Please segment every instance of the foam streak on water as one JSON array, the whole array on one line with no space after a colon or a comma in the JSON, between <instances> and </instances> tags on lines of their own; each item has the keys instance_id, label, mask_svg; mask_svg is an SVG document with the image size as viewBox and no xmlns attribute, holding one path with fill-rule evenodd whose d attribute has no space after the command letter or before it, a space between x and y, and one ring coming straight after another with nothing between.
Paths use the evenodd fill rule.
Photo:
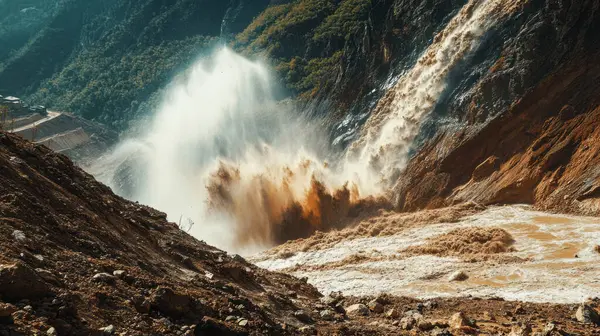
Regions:
<instances>
[{"instance_id":1,"label":"foam streak on water","mask_svg":"<svg viewBox=\"0 0 600 336\"><path fill-rule=\"evenodd\" d=\"M322 292L342 291L347 295L373 295L380 292L420 298L473 296L480 297L501 297L506 299L534 302L579 303L590 297L595 297L600 289L600 255L594 249L600 238L600 219L596 218L548 214L531 210L528 206L506 206L490 208L478 214L464 218L457 222L434 224L408 229L394 236L363 238L342 242L330 248L307 252L295 251L293 256L285 259L267 254L257 256L258 265L268 269L281 271L295 266L294 276L305 277ZM505 259L501 261L495 259L470 261L456 257L442 257L430 255L401 256L399 251L414 246L419 246L431 238L461 228L488 228L494 227L503 229L510 233L515 240L514 251L502 255ZM320 269L314 267L341 261L357 253L373 257L387 257L380 260L342 263ZM458 270L464 270L470 277L465 281L459 282L448 281L449 275Z\"/></svg>"}]
</instances>

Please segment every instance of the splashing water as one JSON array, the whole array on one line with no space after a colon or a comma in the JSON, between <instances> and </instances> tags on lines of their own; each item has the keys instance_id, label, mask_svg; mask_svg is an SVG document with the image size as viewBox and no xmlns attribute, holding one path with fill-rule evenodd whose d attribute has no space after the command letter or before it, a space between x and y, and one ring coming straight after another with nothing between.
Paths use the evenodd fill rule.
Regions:
<instances>
[{"instance_id":1,"label":"splashing water","mask_svg":"<svg viewBox=\"0 0 600 336\"><path fill-rule=\"evenodd\" d=\"M111 152L95 162L87 169L119 194L165 211L173 221L182 221L183 226L191 226L190 233L211 243L230 250L245 247L265 248L285 237L298 238L275 227L285 220L289 222L288 228L303 225L302 235L309 235L320 226L323 221L332 219L319 205L322 197L336 199L335 190L346 191L345 197L337 196L338 201L349 205L358 202L359 187L355 184L349 186L344 179L333 172L317 154L326 138L320 134L318 126L302 118L292 107L277 101L268 68L260 63L250 61L224 48L215 53L214 57L199 61L187 74L172 85L161 106L144 134L124 141ZM311 198L320 198L311 203Z\"/></svg>"},{"instance_id":2,"label":"splashing water","mask_svg":"<svg viewBox=\"0 0 600 336\"><path fill-rule=\"evenodd\" d=\"M144 134L124 141L110 153L93 163L88 170L119 194L165 211L171 220L192 224L190 234L225 249L252 253L248 248L263 249L286 240L308 236L318 230L326 230L342 226L345 217L357 217L361 212L391 206L387 200L375 196L384 192L395 175L406 164L408 148L418 131L421 122L432 109L443 90L448 72L475 47L483 32L519 1L471 0L438 36L417 63L380 102L363 130L363 135L350 149L345 161L329 165L323 159L328 155L318 123L306 120L293 107L277 101L268 68L258 62L252 62L223 47L213 57L199 61L187 74L173 83Z\"/></svg>"}]
</instances>

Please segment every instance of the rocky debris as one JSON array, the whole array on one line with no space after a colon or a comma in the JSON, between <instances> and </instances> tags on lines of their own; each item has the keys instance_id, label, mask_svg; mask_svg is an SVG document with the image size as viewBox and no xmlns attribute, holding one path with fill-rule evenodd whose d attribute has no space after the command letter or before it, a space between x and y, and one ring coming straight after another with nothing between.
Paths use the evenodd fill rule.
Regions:
<instances>
[{"instance_id":1,"label":"rocky debris","mask_svg":"<svg viewBox=\"0 0 600 336\"><path fill-rule=\"evenodd\" d=\"M386 317L394 319L399 317L400 315L397 309L393 308L391 309L390 309L385 313Z\"/></svg>"},{"instance_id":2,"label":"rocky debris","mask_svg":"<svg viewBox=\"0 0 600 336\"><path fill-rule=\"evenodd\" d=\"M419 330L426 331L432 330L434 328L433 324L429 321L422 319L421 319L417 321L417 327Z\"/></svg>"},{"instance_id":3,"label":"rocky debris","mask_svg":"<svg viewBox=\"0 0 600 336\"><path fill-rule=\"evenodd\" d=\"M455 329L462 329L465 327L474 327L473 323L461 312L457 312L459 313L456 313L449 319L448 324L450 328Z\"/></svg>"},{"instance_id":4,"label":"rocky debris","mask_svg":"<svg viewBox=\"0 0 600 336\"><path fill-rule=\"evenodd\" d=\"M115 332L115 327L112 325L111 325L98 329L105 335L113 335Z\"/></svg>"},{"instance_id":5,"label":"rocky debris","mask_svg":"<svg viewBox=\"0 0 600 336\"><path fill-rule=\"evenodd\" d=\"M435 320L431 322L433 326L433 327L442 329L450 327L447 321L441 320Z\"/></svg>"},{"instance_id":6,"label":"rocky debris","mask_svg":"<svg viewBox=\"0 0 600 336\"><path fill-rule=\"evenodd\" d=\"M50 294L50 289L47 283L43 281L39 275L35 271L25 264L21 262L18 262L13 265L0 265L0 297L9 301L16 301L24 299L33 299L42 297Z\"/></svg>"},{"instance_id":7,"label":"rocky debris","mask_svg":"<svg viewBox=\"0 0 600 336\"><path fill-rule=\"evenodd\" d=\"M298 329L298 331L303 335L315 335L317 332L314 327L310 326L304 326Z\"/></svg>"},{"instance_id":8,"label":"rocky debris","mask_svg":"<svg viewBox=\"0 0 600 336\"><path fill-rule=\"evenodd\" d=\"M464 281L468 279L470 277L463 271L456 271L449 276L449 281L453 282L456 281Z\"/></svg>"},{"instance_id":9,"label":"rocky debris","mask_svg":"<svg viewBox=\"0 0 600 336\"><path fill-rule=\"evenodd\" d=\"M553 332L557 330L556 326L554 323L550 322L544 328L543 332L542 333L541 332L542 336L548 336L552 335Z\"/></svg>"},{"instance_id":10,"label":"rocky debris","mask_svg":"<svg viewBox=\"0 0 600 336\"><path fill-rule=\"evenodd\" d=\"M146 313L150 312L151 308L151 302L143 296L141 295L135 295L131 300L136 310L137 311L141 313Z\"/></svg>"},{"instance_id":11,"label":"rocky debris","mask_svg":"<svg viewBox=\"0 0 600 336\"><path fill-rule=\"evenodd\" d=\"M50 284L56 285L57 286L61 286L62 282L56 274L52 272L45 269L40 268L36 268L35 271L42 279Z\"/></svg>"},{"instance_id":12,"label":"rocky debris","mask_svg":"<svg viewBox=\"0 0 600 336\"><path fill-rule=\"evenodd\" d=\"M151 298L151 306L156 308L159 311L168 316L178 318L186 314L190 311L193 301L193 299L188 296L175 293L171 288L163 287L158 287L154 292Z\"/></svg>"},{"instance_id":13,"label":"rocky debris","mask_svg":"<svg viewBox=\"0 0 600 336\"><path fill-rule=\"evenodd\" d=\"M27 241L27 238L23 231L18 230L14 230L12 234L13 237L15 241L22 243Z\"/></svg>"},{"instance_id":14,"label":"rocky debris","mask_svg":"<svg viewBox=\"0 0 600 336\"><path fill-rule=\"evenodd\" d=\"M410 311L406 311L404 314L405 317L411 317L415 319L415 320L419 320L423 318L423 315L417 310L408 310Z\"/></svg>"},{"instance_id":15,"label":"rocky debris","mask_svg":"<svg viewBox=\"0 0 600 336\"><path fill-rule=\"evenodd\" d=\"M373 300L368 303L368 308L373 312L377 314L383 313L384 309L383 305L379 302L377 300Z\"/></svg>"},{"instance_id":16,"label":"rocky debris","mask_svg":"<svg viewBox=\"0 0 600 336\"><path fill-rule=\"evenodd\" d=\"M369 309L366 305L362 304L355 304L345 308L345 311L348 316L352 317L363 316L367 316L369 313Z\"/></svg>"},{"instance_id":17,"label":"rocky debris","mask_svg":"<svg viewBox=\"0 0 600 336\"><path fill-rule=\"evenodd\" d=\"M239 320L238 325L242 327L246 327L248 325L248 321L247 319L243 319L243 318Z\"/></svg>"},{"instance_id":18,"label":"rocky debris","mask_svg":"<svg viewBox=\"0 0 600 336\"><path fill-rule=\"evenodd\" d=\"M586 304L581 304L578 308L575 314L575 318L580 322L582 323L599 325L600 323L600 317L599 315L593 308Z\"/></svg>"},{"instance_id":19,"label":"rocky debris","mask_svg":"<svg viewBox=\"0 0 600 336\"><path fill-rule=\"evenodd\" d=\"M526 323L520 323L513 325L513 326L509 335L507 336L530 336L532 332L532 329L530 324Z\"/></svg>"},{"instance_id":20,"label":"rocky debris","mask_svg":"<svg viewBox=\"0 0 600 336\"><path fill-rule=\"evenodd\" d=\"M311 323L313 322L311 317L305 312L301 310L297 310L299 311L294 312L294 317L300 321L304 323Z\"/></svg>"},{"instance_id":21,"label":"rocky debris","mask_svg":"<svg viewBox=\"0 0 600 336\"><path fill-rule=\"evenodd\" d=\"M320 313L320 315L323 320L330 321L334 319L335 315L333 311L329 309L325 309L327 310L322 310Z\"/></svg>"},{"instance_id":22,"label":"rocky debris","mask_svg":"<svg viewBox=\"0 0 600 336\"><path fill-rule=\"evenodd\" d=\"M410 330L414 327L417 322L417 320L411 316L405 316L407 317L403 317L400 321L400 328L406 330Z\"/></svg>"},{"instance_id":23,"label":"rocky debris","mask_svg":"<svg viewBox=\"0 0 600 336\"><path fill-rule=\"evenodd\" d=\"M92 281L94 282L110 284L114 284L116 279L116 277L110 274L106 273L97 273L92 277Z\"/></svg>"},{"instance_id":24,"label":"rocky debris","mask_svg":"<svg viewBox=\"0 0 600 336\"><path fill-rule=\"evenodd\" d=\"M323 298L322 297L322 302L327 305L331 307L334 307L344 299L343 293L339 292L332 292L327 296Z\"/></svg>"},{"instance_id":25,"label":"rocky debris","mask_svg":"<svg viewBox=\"0 0 600 336\"><path fill-rule=\"evenodd\" d=\"M194 335L215 335L232 336L236 336L247 335L247 333L242 331L241 327L232 327L215 319L205 316L200 323L198 323L194 329Z\"/></svg>"},{"instance_id":26,"label":"rocky debris","mask_svg":"<svg viewBox=\"0 0 600 336\"><path fill-rule=\"evenodd\" d=\"M430 335L433 336L452 336L452 333L449 331L445 329L436 328L430 332Z\"/></svg>"},{"instance_id":27,"label":"rocky debris","mask_svg":"<svg viewBox=\"0 0 600 336\"><path fill-rule=\"evenodd\" d=\"M117 270L113 271L113 276L117 278L122 279L127 275L127 272L124 270Z\"/></svg>"},{"instance_id":28,"label":"rocky debris","mask_svg":"<svg viewBox=\"0 0 600 336\"><path fill-rule=\"evenodd\" d=\"M482 319L486 321L494 321L495 319L495 318L489 311L485 311L484 310Z\"/></svg>"},{"instance_id":29,"label":"rocky debris","mask_svg":"<svg viewBox=\"0 0 600 336\"><path fill-rule=\"evenodd\" d=\"M522 305L518 304L514 311L515 316L516 315L521 315L525 313L525 310Z\"/></svg>"},{"instance_id":30,"label":"rocky debris","mask_svg":"<svg viewBox=\"0 0 600 336\"><path fill-rule=\"evenodd\" d=\"M57 334L57 332L55 328L54 327L50 327L46 332L47 335L50 336L56 336Z\"/></svg>"}]
</instances>

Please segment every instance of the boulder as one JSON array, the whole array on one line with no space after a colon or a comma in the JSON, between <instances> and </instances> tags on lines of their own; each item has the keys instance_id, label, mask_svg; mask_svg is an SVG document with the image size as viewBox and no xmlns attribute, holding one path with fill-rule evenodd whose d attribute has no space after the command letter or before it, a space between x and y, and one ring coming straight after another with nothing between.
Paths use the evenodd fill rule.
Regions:
<instances>
[{"instance_id":1,"label":"boulder","mask_svg":"<svg viewBox=\"0 0 600 336\"><path fill-rule=\"evenodd\" d=\"M470 327L474 326L472 324L466 317L462 312L458 312L451 317L448 322L449 327L453 329L461 329L465 327Z\"/></svg>"},{"instance_id":2,"label":"boulder","mask_svg":"<svg viewBox=\"0 0 600 336\"><path fill-rule=\"evenodd\" d=\"M151 297L151 306L167 316L171 317L178 318L190 312L193 303L193 299L185 295L175 293L172 289L165 287L158 287Z\"/></svg>"},{"instance_id":3,"label":"boulder","mask_svg":"<svg viewBox=\"0 0 600 336\"><path fill-rule=\"evenodd\" d=\"M532 332L532 330L531 325L530 325L526 323L520 323L513 325L513 326L510 333L509 332L509 336L530 336Z\"/></svg>"},{"instance_id":4,"label":"boulder","mask_svg":"<svg viewBox=\"0 0 600 336\"><path fill-rule=\"evenodd\" d=\"M24 299L33 299L46 296L51 293L49 286L32 268L21 262L19 262L13 265L0 265L0 295L4 300L13 301L18 301Z\"/></svg>"},{"instance_id":5,"label":"boulder","mask_svg":"<svg viewBox=\"0 0 600 336\"><path fill-rule=\"evenodd\" d=\"M324 320L329 321L333 320L334 316L334 312L332 310L328 309L327 309L320 312L320 317Z\"/></svg>"},{"instance_id":6,"label":"boulder","mask_svg":"<svg viewBox=\"0 0 600 336\"><path fill-rule=\"evenodd\" d=\"M371 311L378 314L383 313L384 309L383 305L376 300L372 300L374 301L369 302L368 306Z\"/></svg>"},{"instance_id":7,"label":"boulder","mask_svg":"<svg viewBox=\"0 0 600 336\"><path fill-rule=\"evenodd\" d=\"M349 316L367 316L369 313L369 309L366 305L362 304L355 304L345 308L346 314Z\"/></svg>"},{"instance_id":8,"label":"boulder","mask_svg":"<svg viewBox=\"0 0 600 336\"><path fill-rule=\"evenodd\" d=\"M468 279L469 277L465 272L461 271L456 271L449 276L449 281L464 281Z\"/></svg>"},{"instance_id":9,"label":"boulder","mask_svg":"<svg viewBox=\"0 0 600 336\"><path fill-rule=\"evenodd\" d=\"M95 282L103 283L112 284L114 283L116 279L115 276L112 275L107 273L97 273L92 277L92 281Z\"/></svg>"},{"instance_id":10,"label":"boulder","mask_svg":"<svg viewBox=\"0 0 600 336\"><path fill-rule=\"evenodd\" d=\"M588 305L584 304L583 304L578 307L578 308L575 314L575 317L578 321L582 323L599 325L600 323L600 317L596 311Z\"/></svg>"}]
</instances>

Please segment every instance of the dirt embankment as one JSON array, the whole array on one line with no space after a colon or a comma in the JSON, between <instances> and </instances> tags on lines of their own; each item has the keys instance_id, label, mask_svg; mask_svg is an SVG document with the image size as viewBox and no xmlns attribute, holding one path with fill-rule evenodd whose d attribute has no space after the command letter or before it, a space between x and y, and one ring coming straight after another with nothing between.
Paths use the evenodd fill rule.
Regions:
<instances>
[{"instance_id":1,"label":"dirt embankment","mask_svg":"<svg viewBox=\"0 0 600 336\"><path fill-rule=\"evenodd\" d=\"M527 203L537 205L540 209L591 215L600 215L600 171L596 168L600 162L600 68L598 61L600 52L591 56L571 61L558 71L549 75L541 84L518 101L505 113L480 129L468 127L456 132L443 132L425 146L412 160L395 188L397 208L404 210L438 207L469 200L485 204Z\"/></svg>"},{"instance_id":2,"label":"dirt embankment","mask_svg":"<svg viewBox=\"0 0 600 336\"><path fill-rule=\"evenodd\" d=\"M529 203L545 210L596 215L600 213L600 171L596 168L600 160L599 132L600 114L600 54L598 29L600 25L600 3L592 0L583 1L554 3L539 1L528 1L521 15L508 22L504 37L492 40L504 42L495 52L485 49L473 60L487 59L482 66L485 70L457 87L458 95L439 102L431 117L434 122L451 116L460 123L460 127L439 127L423 131L424 134L437 134L417 151L394 188L395 206L404 211L445 206L468 200L486 204ZM472 66L464 71L480 71L482 67Z\"/></svg>"},{"instance_id":3,"label":"dirt embankment","mask_svg":"<svg viewBox=\"0 0 600 336\"><path fill-rule=\"evenodd\" d=\"M577 307L573 305L524 304L519 310L516 303L493 300L449 299L424 302L403 298L387 298L382 309L375 305L357 314L353 303L370 303L372 298L322 298L314 287L289 275L266 271L247 262L241 257L228 254L194 239L166 221L164 213L120 198L74 165L69 159L42 146L29 143L14 135L0 133L0 279L0 334L19 335L46 334L53 335L294 335L298 334L359 335L422 334L427 331L460 333L464 331L484 333L509 331L521 322L542 331L551 321L555 330L565 330L591 334L597 329L570 319ZM470 318L469 325L454 324L452 316L462 310ZM435 211L423 217L444 217Z\"/></svg>"},{"instance_id":4,"label":"dirt embankment","mask_svg":"<svg viewBox=\"0 0 600 336\"><path fill-rule=\"evenodd\" d=\"M0 132L0 320L0 334L29 335L53 330L59 335L80 335L101 334L100 329L113 325L115 334L140 335L158 334L165 335L203 335L211 332L227 334L269 333L292 334L304 324L293 316L299 310L308 311L321 295L311 286L291 276L269 272L256 267L238 256L231 255L200 242L178 229L177 225L167 222L165 213L122 199L73 164L67 157L53 152L44 146L30 143L15 135Z\"/></svg>"}]
</instances>

